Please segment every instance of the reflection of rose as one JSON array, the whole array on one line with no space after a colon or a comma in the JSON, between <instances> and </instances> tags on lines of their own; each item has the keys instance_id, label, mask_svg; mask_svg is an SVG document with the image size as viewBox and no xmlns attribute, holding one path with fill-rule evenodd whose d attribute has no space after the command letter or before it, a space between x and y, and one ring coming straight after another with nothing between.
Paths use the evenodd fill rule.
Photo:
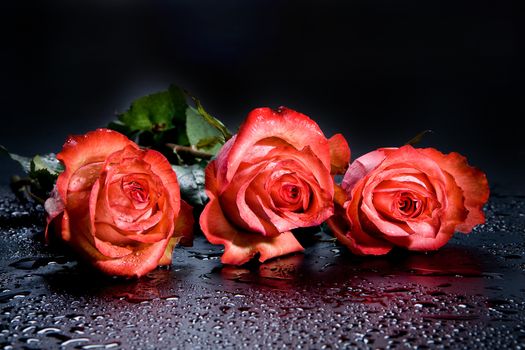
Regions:
<instances>
[{"instance_id":1,"label":"reflection of rose","mask_svg":"<svg viewBox=\"0 0 525 350\"><path fill-rule=\"evenodd\" d=\"M317 124L306 116L292 110L284 108L274 111L268 108L259 108L251 112L237 134L225 144L215 159L206 167L206 191L210 199L200 218L201 227L207 238L212 244L222 244L226 247L222 259L223 263L240 265L251 259L255 254L260 253L260 261L297 251L303 251L302 247L290 231L296 228L318 225L333 214L333 182L330 172L344 171L351 155L348 146L342 135L336 135L329 140L324 136Z\"/></svg>"},{"instance_id":2,"label":"reflection of rose","mask_svg":"<svg viewBox=\"0 0 525 350\"><path fill-rule=\"evenodd\" d=\"M49 222L62 213L59 228L59 238L66 242L100 270L110 275L133 276L141 276L160 265L171 264L172 249L182 236L191 234L192 223L191 208L180 200L179 188L176 176L166 158L156 151L139 149L137 145L119 133L105 129L99 129L81 136L73 136L67 140L57 158L64 163L65 170L58 178L54 195L45 202Z\"/></svg>"},{"instance_id":3,"label":"reflection of rose","mask_svg":"<svg viewBox=\"0 0 525 350\"><path fill-rule=\"evenodd\" d=\"M445 155L434 149L416 149L411 146L406 146L399 148L386 148L371 152L355 160L346 172L341 188L336 188L336 215L327 222L338 239L356 254L369 254L378 255L387 253L394 245L413 250L425 251L438 249L448 241L456 230L467 234L476 225L484 222L483 206L488 199L489 189L485 174L467 164L466 159L457 153Z\"/></svg>"}]
</instances>

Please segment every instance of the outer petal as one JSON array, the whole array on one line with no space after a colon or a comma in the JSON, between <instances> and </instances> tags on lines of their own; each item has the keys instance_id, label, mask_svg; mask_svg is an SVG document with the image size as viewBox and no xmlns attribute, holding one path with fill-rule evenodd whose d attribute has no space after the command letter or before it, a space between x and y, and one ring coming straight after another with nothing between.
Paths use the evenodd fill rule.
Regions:
<instances>
[{"instance_id":1,"label":"outer petal","mask_svg":"<svg viewBox=\"0 0 525 350\"><path fill-rule=\"evenodd\" d=\"M193 229L195 221L193 215L193 207L186 203L185 201L181 200L181 206L179 214L176 220L174 235L177 236L182 236L181 244L185 246L192 246L193 238Z\"/></svg>"},{"instance_id":2,"label":"outer petal","mask_svg":"<svg viewBox=\"0 0 525 350\"><path fill-rule=\"evenodd\" d=\"M347 168L350 161L351 155L350 149L346 140L342 134L334 134L329 140L331 164L331 174L344 174Z\"/></svg>"},{"instance_id":3,"label":"outer petal","mask_svg":"<svg viewBox=\"0 0 525 350\"><path fill-rule=\"evenodd\" d=\"M468 165L466 158L455 152L445 155L434 149L428 148L426 149L418 149L418 151L435 160L440 166L444 170L450 174L454 179L458 186L462 189L464 197L464 205L469 212L465 222L457 226L455 230L466 233L470 232L474 226L485 222L485 217L482 209L489 197L489 188L486 176L482 171Z\"/></svg>"},{"instance_id":4,"label":"outer petal","mask_svg":"<svg viewBox=\"0 0 525 350\"><path fill-rule=\"evenodd\" d=\"M213 186L218 186L219 183L221 187L226 186L228 182L226 178L228 167L228 158L232 147L236 141L237 135L235 135L227 141L221 148L213 161L208 164L207 168L211 166L215 167L214 174L215 172L214 178L215 178L214 182L217 183ZM208 188L208 182L206 179L206 188Z\"/></svg>"},{"instance_id":5,"label":"outer petal","mask_svg":"<svg viewBox=\"0 0 525 350\"><path fill-rule=\"evenodd\" d=\"M266 215L254 212L257 208L259 203L250 201L250 197L246 195L247 190L251 185L253 181L265 166L265 162L251 166L250 164L243 164L243 169L236 173L231 183L227 187L223 188L219 199L221 207L228 219L235 223L238 227L247 231L257 233L268 236L275 236L280 234L276 227Z\"/></svg>"},{"instance_id":6,"label":"outer petal","mask_svg":"<svg viewBox=\"0 0 525 350\"><path fill-rule=\"evenodd\" d=\"M103 256L95 247L91 237L90 237L82 232L77 231L78 226L71 221L69 216L67 212L64 212L62 218L60 234L61 232L61 238L66 242L81 255L88 259L88 261L92 261L92 259L106 259L107 257Z\"/></svg>"},{"instance_id":7,"label":"outer petal","mask_svg":"<svg viewBox=\"0 0 525 350\"><path fill-rule=\"evenodd\" d=\"M166 266L171 265L172 261L173 250L181 240L183 236L179 236L177 237L172 237L170 238L163 255L160 259L158 263L158 266Z\"/></svg>"},{"instance_id":8,"label":"outer petal","mask_svg":"<svg viewBox=\"0 0 525 350\"><path fill-rule=\"evenodd\" d=\"M167 238L163 240L153 244L144 245L142 249L136 250L132 253L117 259L98 259L93 262L95 266L108 275L115 275L133 277L140 277L156 268L166 249L171 238Z\"/></svg>"},{"instance_id":9,"label":"outer petal","mask_svg":"<svg viewBox=\"0 0 525 350\"><path fill-rule=\"evenodd\" d=\"M205 169L205 191L208 197L212 196L210 195L217 196L219 192L219 190L217 178L217 159L213 160L209 163L208 164Z\"/></svg>"},{"instance_id":10,"label":"outer petal","mask_svg":"<svg viewBox=\"0 0 525 350\"><path fill-rule=\"evenodd\" d=\"M289 143L297 149L302 149L307 146L310 146L312 150L321 160L327 169L330 169L330 149L328 141L317 124L307 116L281 106L276 112L268 108L258 108L250 112L246 120L241 126L237 135L235 143L232 144L228 157L226 173L226 179L230 182L238 167L255 143L265 138L279 138Z\"/></svg>"},{"instance_id":11,"label":"outer petal","mask_svg":"<svg viewBox=\"0 0 525 350\"><path fill-rule=\"evenodd\" d=\"M381 149L379 150L373 151L366 154L353 161L346 172L341 184L341 186L349 195L356 184L360 180L382 163L386 156L385 151Z\"/></svg>"},{"instance_id":12,"label":"outer petal","mask_svg":"<svg viewBox=\"0 0 525 350\"><path fill-rule=\"evenodd\" d=\"M84 232L79 230L86 227L87 223L81 222L71 222L69 216L65 211L62 220L62 231L61 229L62 238L75 250L103 272L110 275L115 275L131 277L135 276L139 277L155 268L150 266L149 261L152 260L158 261L160 257L153 254L154 252L153 246L149 246L149 251L138 250L134 253L129 254L119 259L111 259L101 253L94 245L94 244ZM158 243L163 245L163 242Z\"/></svg>"},{"instance_id":13,"label":"outer petal","mask_svg":"<svg viewBox=\"0 0 525 350\"><path fill-rule=\"evenodd\" d=\"M117 132L107 129L98 129L84 135L70 136L66 141L61 152L57 154L57 159L63 162L65 166L65 171L59 175L56 186L61 198L65 201L71 177L78 169L85 165L100 162L104 162L109 155L126 147L131 146L137 148L136 144L131 141L125 136Z\"/></svg>"},{"instance_id":14,"label":"outer petal","mask_svg":"<svg viewBox=\"0 0 525 350\"><path fill-rule=\"evenodd\" d=\"M336 192L335 215L327 220L328 225L340 243L344 244L348 248L355 254L360 255L383 255L387 253L393 248L393 244L379 238L372 236L363 230L359 218L359 206L361 199L361 192L364 185L362 181L352 192L352 199L344 204L346 209L343 206L344 197L342 195L343 190L336 187Z\"/></svg>"},{"instance_id":15,"label":"outer petal","mask_svg":"<svg viewBox=\"0 0 525 350\"><path fill-rule=\"evenodd\" d=\"M180 190L176 174L167 159L159 152L152 150L148 150L145 154L143 160L151 165L151 171L159 177L169 195L169 200L175 216L176 218L181 207Z\"/></svg>"},{"instance_id":16,"label":"outer petal","mask_svg":"<svg viewBox=\"0 0 525 350\"><path fill-rule=\"evenodd\" d=\"M46 220L47 222L45 232L45 239L48 240L48 231L50 225L56 217L63 213L64 209L64 205L58 193L56 186L55 186L52 191L49 198L45 201L44 206L46 213Z\"/></svg>"},{"instance_id":17,"label":"outer petal","mask_svg":"<svg viewBox=\"0 0 525 350\"><path fill-rule=\"evenodd\" d=\"M241 231L230 224L223 214L219 203L216 198L210 198L210 202L206 206L200 218L200 226L209 241L213 244L222 244L226 248L221 260L225 264L241 265L247 262L258 253L260 253L260 261L262 262L268 259L294 252L303 251L303 248L289 231L275 237L267 237L257 234Z\"/></svg>"}]
</instances>

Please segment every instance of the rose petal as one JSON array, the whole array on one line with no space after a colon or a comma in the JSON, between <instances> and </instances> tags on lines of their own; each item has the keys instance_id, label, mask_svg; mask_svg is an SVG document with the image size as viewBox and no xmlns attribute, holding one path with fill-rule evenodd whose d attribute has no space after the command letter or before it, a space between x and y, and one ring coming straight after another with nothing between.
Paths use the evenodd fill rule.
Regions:
<instances>
[{"instance_id":1,"label":"rose petal","mask_svg":"<svg viewBox=\"0 0 525 350\"><path fill-rule=\"evenodd\" d=\"M351 156L350 149L346 140L342 134L335 134L328 140L330 149L331 167L331 174L344 174L348 167Z\"/></svg>"},{"instance_id":2,"label":"rose petal","mask_svg":"<svg viewBox=\"0 0 525 350\"><path fill-rule=\"evenodd\" d=\"M211 161L206 168L207 169L212 166L215 167L214 174L215 182L218 182L213 186L219 186L219 183L221 188L227 185L230 182L226 179L228 167L228 158L232 147L236 141L237 135L235 135L231 138L221 147L214 160ZM208 182L209 181L205 180L206 188L208 188Z\"/></svg>"},{"instance_id":3,"label":"rose petal","mask_svg":"<svg viewBox=\"0 0 525 350\"><path fill-rule=\"evenodd\" d=\"M281 256L296 252L301 252L305 250L300 244L292 233L293 232L282 232L279 236L273 237L269 240L265 240L259 241L256 245L257 249L260 254L259 261L264 262L272 258Z\"/></svg>"},{"instance_id":4,"label":"rose petal","mask_svg":"<svg viewBox=\"0 0 525 350\"><path fill-rule=\"evenodd\" d=\"M110 242L115 245L122 246L126 246L136 244L136 242L128 237L128 236L116 227L115 226L105 222L95 222L95 237L106 242ZM162 239L163 237L159 238Z\"/></svg>"},{"instance_id":5,"label":"rose petal","mask_svg":"<svg viewBox=\"0 0 525 350\"><path fill-rule=\"evenodd\" d=\"M200 217L200 224L203 231L210 243L224 245L225 251L221 259L223 263L227 264L240 265L246 263L259 252L261 262L271 258L303 250L303 248L291 233L287 232L274 237L267 237L257 234L242 231L231 225L224 216L218 200L212 197Z\"/></svg>"},{"instance_id":6,"label":"rose petal","mask_svg":"<svg viewBox=\"0 0 525 350\"><path fill-rule=\"evenodd\" d=\"M228 186L224 188L219 198L220 204L228 218L242 229L251 232L256 232L262 235L275 236L280 233L266 215L259 215L262 211L254 212L254 208L257 209L258 205L257 200L246 194L248 188L257 176L264 168L268 164L262 163L254 165L244 163L234 177L232 181Z\"/></svg>"},{"instance_id":7,"label":"rose petal","mask_svg":"<svg viewBox=\"0 0 525 350\"><path fill-rule=\"evenodd\" d=\"M167 245L164 253L158 263L158 266L164 266L171 265L172 263L172 259L173 251L175 247L181 240L182 236L179 236L175 237L171 237Z\"/></svg>"},{"instance_id":8,"label":"rose petal","mask_svg":"<svg viewBox=\"0 0 525 350\"><path fill-rule=\"evenodd\" d=\"M439 236L439 221L434 225L431 220L419 221L414 220L410 220L405 222L415 234L411 241L420 241L421 236L422 237L431 239L435 239L438 234ZM414 247L419 244L412 244L409 246Z\"/></svg>"},{"instance_id":9,"label":"rose petal","mask_svg":"<svg viewBox=\"0 0 525 350\"><path fill-rule=\"evenodd\" d=\"M245 121L241 126L237 135L235 143L233 143L228 155L226 174L226 178L229 182L233 177L239 165L245 158L246 153L250 151L254 144L261 140L269 137L282 139L298 149L302 149L307 146L310 146L314 153L319 157L326 168L330 170L330 148L327 140L317 124L308 117L298 112L282 107L275 111L268 108L259 108L250 112Z\"/></svg>"},{"instance_id":10,"label":"rose petal","mask_svg":"<svg viewBox=\"0 0 525 350\"><path fill-rule=\"evenodd\" d=\"M171 237L152 244L143 245L141 249L136 250L132 253L117 259L107 259L109 260L100 259L93 261L94 265L103 272L109 275L116 275L132 277L140 277L156 268L165 251Z\"/></svg>"},{"instance_id":11,"label":"rose petal","mask_svg":"<svg viewBox=\"0 0 525 350\"><path fill-rule=\"evenodd\" d=\"M466 233L470 232L474 226L485 222L485 217L483 211L483 207L489 197L490 192L486 175L478 169L469 166L465 157L455 152L446 155L432 148L420 149L418 151L433 159L447 172L453 177L458 186L462 189L464 196L464 204L469 213L464 223L458 225L455 229L461 232Z\"/></svg>"},{"instance_id":12,"label":"rose petal","mask_svg":"<svg viewBox=\"0 0 525 350\"><path fill-rule=\"evenodd\" d=\"M167 159L159 152L152 150L147 150L143 159L146 162L151 165L151 171L162 181L163 187L167 190L171 208L172 208L175 218L178 214L181 206L180 194L180 190L176 174Z\"/></svg>"},{"instance_id":13,"label":"rose petal","mask_svg":"<svg viewBox=\"0 0 525 350\"><path fill-rule=\"evenodd\" d=\"M346 202L348 198L347 194L343 189L342 187L336 184L334 184L334 206L340 205L338 206L343 207L344 203Z\"/></svg>"},{"instance_id":14,"label":"rose petal","mask_svg":"<svg viewBox=\"0 0 525 350\"><path fill-rule=\"evenodd\" d=\"M58 193L56 186L54 186L49 198L45 201L44 206L46 213L46 222L47 220L45 231L45 238L47 242L49 239L48 232L50 224L54 221L55 217L56 218L63 213L64 209L64 204Z\"/></svg>"},{"instance_id":15,"label":"rose petal","mask_svg":"<svg viewBox=\"0 0 525 350\"><path fill-rule=\"evenodd\" d=\"M205 191L208 197L210 197L210 194L214 194L216 197L219 193L219 190L217 176L217 160L213 160L209 162L205 169ZM224 146L220 150L219 155L224 147Z\"/></svg>"},{"instance_id":16,"label":"rose petal","mask_svg":"<svg viewBox=\"0 0 525 350\"><path fill-rule=\"evenodd\" d=\"M341 186L349 195L357 182L366 176L370 172L378 166L384 160L386 156L384 150L377 150L366 154L353 161L349 167L342 181Z\"/></svg>"},{"instance_id":17,"label":"rose petal","mask_svg":"<svg viewBox=\"0 0 525 350\"><path fill-rule=\"evenodd\" d=\"M350 249L354 254L361 255L382 255L386 254L392 249L393 245L387 241L373 237L365 232L362 228L359 219L358 209L361 198L360 193L364 184L360 183L353 192L353 197L352 201L346 202L346 210L341 204L341 195L337 196L338 200L335 205L335 215L328 219L327 223L329 227L339 241ZM336 192L341 193L342 190Z\"/></svg>"},{"instance_id":18,"label":"rose petal","mask_svg":"<svg viewBox=\"0 0 525 350\"><path fill-rule=\"evenodd\" d=\"M399 192L412 192L424 198L434 198L437 196L433 192L434 189L432 185L429 185L430 189L426 185L412 180L420 178L420 176L414 176L420 174L424 176L424 174L417 171L417 173L412 174L403 176L404 181L400 181L400 177L394 175L391 179L385 180L380 183L375 187L374 192L376 194L380 192L386 193ZM402 172L402 170L398 172Z\"/></svg>"},{"instance_id":19,"label":"rose petal","mask_svg":"<svg viewBox=\"0 0 525 350\"><path fill-rule=\"evenodd\" d=\"M182 236L181 245L186 246L192 246L193 238L194 217L193 216L193 207L186 203L185 201L181 200L181 205L179 214L176 221L174 233L175 236Z\"/></svg>"},{"instance_id":20,"label":"rose petal","mask_svg":"<svg viewBox=\"0 0 525 350\"><path fill-rule=\"evenodd\" d=\"M96 266L99 261L111 261L111 256L122 256L131 251L120 250L119 247L113 247L110 245L100 241L92 236L88 229L89 225L89 219L86 215L82 220L76 219L70 219L69 214L65 211L62 220L61 235L63 240L88 261ZM126 271L114 271L109 274L116 275L131 275Z\"/></svg>"},{"instance_id":21,"label":"rose petal","mask_svg":"<svg viewBox=\"0 0 525 350\"><path fill-rule=\"evenodd\" d=\"M116 245L99 239L95 236L95 245L97 249L100 253L106 257L111 258L121 258L132 253L133 253L133 249L121 246Z\"/></svg>"},{"instance_id":22,"label":"rose petal","mask_svg":"<svg viewBox=\"0 0 525 350\"><path fill-rule=\"evenodd\" d=\"M80 254L88 259L88 261L93 261L93 259L104 259L106 258L98 251L94 245L94 241L92 237L85 234L78 229L83 226L74 225L74 221L71 221L69 216L67 212L64 212L62 218L62 223L60 232L61 238ZM73 230L74 234L71 234Z\"/></svg>"}]
</instances>

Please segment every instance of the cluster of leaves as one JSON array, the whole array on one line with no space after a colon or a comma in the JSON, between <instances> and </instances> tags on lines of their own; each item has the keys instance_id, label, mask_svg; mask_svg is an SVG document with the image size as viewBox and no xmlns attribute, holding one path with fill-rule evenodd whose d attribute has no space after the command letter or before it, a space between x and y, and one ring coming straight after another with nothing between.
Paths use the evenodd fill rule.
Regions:
<instances>
[{"instance_id":1,"label":"cluster of leaves","mask_svg":"<svg viewBox=\"0 0 525 350\"><path fill-rule=\"evenodd\" d=\"M194 206L204 205L207 198L204 192L204 168L209 160L213 158L220 148L232 135L222 122L209 114L203 107L200 101L179 87L172 85L168 89L139 98L132 102L128 110L118 115L118 119L109 124L108 128L121 132L142 147L155 149L163 153L173 165L178 177L181 190L182 197ZM48 196L59 174L63 171L63 167L54 154L37 155L32 158L24 157L7 151L4 147L0 146L0 152L10 157L21 165L27 176L26 178L12 177L12 189L20 197L31 198L43 203ZM193 102L191 106L187 101Z\"/></svg>"},{"instance_id":2,"label":"cluster of leaves","mask_svg":"<svg viewBox=\"0 0 525 350\"><path fill-rule=\"evenodd\" d=\"M214 156L231 135L223 123L206 112L199 100L190 95L179 87L172 85L166 90L145 96L133 101L129 109L118 116L118 120L110 123L108 127L124 134L142 146L156 149L165 154L172 163L180 165L185 164L193 164L202 160L207 160ZM188 105L188 100L192 100L195 106Z\"/></svg>"},{"instance_id":3,"label":"cluster of leaves","mask_svg":"<svg viewBox=\"0 0 525 350\"><path fill-rule=\"evenodd\" d=\"M26 174L25 178L14 176L11 182L11 188L17 196L22 199L31 199L43 203L48 196L53 187L58 175L64 170L62 164L56 159L56 155L52 153L41 155L36 155L32 158L21 156L17 154L11 153L4 147L0 145L0 154L5 154L15 161L19 163Z\"/></svg>"}]
</instances>

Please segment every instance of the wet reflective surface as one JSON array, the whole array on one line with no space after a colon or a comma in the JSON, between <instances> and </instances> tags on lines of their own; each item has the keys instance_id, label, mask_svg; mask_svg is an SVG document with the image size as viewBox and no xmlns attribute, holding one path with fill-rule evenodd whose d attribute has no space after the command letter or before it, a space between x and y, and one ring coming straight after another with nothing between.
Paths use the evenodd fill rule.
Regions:
<instances>
[{"instance_id":1,"label":"wet reflective surface","mask_svg":"<svg viewBox=\"0 0 525 350\"><path fill-rule=\"evenodd\" d=\"M172 269L158 269L140 280L129 281L105 277L42 244L43 210L18 203L5 187L0 192L0 347L34 349L46 348L87 349L133 348L140 349L167 348L276 348L288 345L298 348L337 348L348 347L371 348L525 348L525 196L493 194L487 209L488 222L469 235L458 234L439 252L424 254L396 251L386 257L361 258L353 256L324 233L303 233L300 237L307 248L305 254L292 255L263 264L254 263L240 268L222 266L219 260L221 248L207 244L202 236L197 236L193 247L176 249Z\"/></svg>"}]
</instances>

